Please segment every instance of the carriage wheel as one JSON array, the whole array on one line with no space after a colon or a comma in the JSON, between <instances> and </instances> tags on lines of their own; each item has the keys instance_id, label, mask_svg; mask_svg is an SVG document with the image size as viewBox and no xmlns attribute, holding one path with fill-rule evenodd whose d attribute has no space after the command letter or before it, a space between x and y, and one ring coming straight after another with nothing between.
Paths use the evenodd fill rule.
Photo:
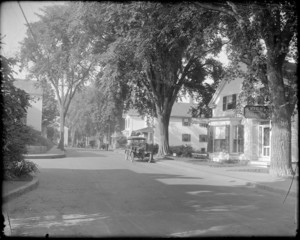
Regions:
<instances>
[{"instance_id":1,"label":"carriage wheel","mask_svg":"<svg viewBox=\"0 0 300 240\"><path fill-rule=\"evenodd\" d=\"M141 152L141 160L143 161L145 156L145 152Z\"/></svg>"},{"instance_id":2,"label":"carriage wheel","mask_svg":"<svg viewBox=\"0 0 300 240\"><path fill-rule=\"evenodd\" d=\"M131 154L129 155L131 159L131 162L135 161L134 160L134 152L133 151L129 153Z\"/></svg>"}]
</instances>

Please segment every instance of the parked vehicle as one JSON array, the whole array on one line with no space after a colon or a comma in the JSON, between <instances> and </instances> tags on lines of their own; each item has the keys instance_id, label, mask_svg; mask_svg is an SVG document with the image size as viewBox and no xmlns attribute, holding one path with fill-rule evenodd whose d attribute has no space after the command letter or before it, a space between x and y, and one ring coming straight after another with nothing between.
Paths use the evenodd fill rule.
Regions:
<instances>
[{"instance_id":1,"label":"parked vehicle","mask_svg":"<svg viewBox=\"0 0 300 240\"><path fill-rule=\"evenodd\" d=\"M153 153L151 145L147 144L146 139L147 138L136 136L132 136L127 138L127 145L125 151L125 160L126 160L130 159L132 163L133 162L135 158L136 158L143 161L146 158L148 158L148 162L151 162L153 158Z\"/></svg>"}]
</instances>

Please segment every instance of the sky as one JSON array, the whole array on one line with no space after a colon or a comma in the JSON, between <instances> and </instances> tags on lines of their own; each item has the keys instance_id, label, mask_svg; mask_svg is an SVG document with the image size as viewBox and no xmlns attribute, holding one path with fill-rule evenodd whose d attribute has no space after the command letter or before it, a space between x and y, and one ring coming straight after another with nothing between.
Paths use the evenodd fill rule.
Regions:
<instances>
[{"instance_id":1,"label":"sky","mask_svg":"<svg viewBox=\"0 0 300 240\"><path fill-rule=\"evenodd\" d=\"M23 40L25 36L27 27L25 26L26 22L17 1L3 1L1 4L1 24L0 26L2 42L1 51L4 56L9 57L13 57L17 53L20 48L19 42ZM46 6L57 4L61 4L64 2L54 1L19 1L22 8L29 23L33 22L38 21L39 18L34 13L43 13L39 10Z\"/></svg>"}]
</instances>

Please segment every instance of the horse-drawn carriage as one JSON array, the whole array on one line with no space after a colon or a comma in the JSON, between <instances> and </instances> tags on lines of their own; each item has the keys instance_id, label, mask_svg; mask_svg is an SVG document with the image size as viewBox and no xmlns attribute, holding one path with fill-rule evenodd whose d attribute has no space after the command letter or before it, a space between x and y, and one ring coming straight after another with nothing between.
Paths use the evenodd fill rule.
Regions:
<instances>
[{"instance_id":1,"label":"horse-drawn carriage","mask_svg":"<svg viewBox=\"0 0 300 240\"><path fill-rule=\"evenodd\" d=\"M132 137L128 137L127 140L128 141L127 146L125 150L125 160L126 160L130 159L132 163L133 162L135 158L144 161L145 158L148 158L148 162L150 163L152 161L153 157L152 145L147 144L146 139L147 138L136 136L130 136Z\"/></svg>"}]
</instances>

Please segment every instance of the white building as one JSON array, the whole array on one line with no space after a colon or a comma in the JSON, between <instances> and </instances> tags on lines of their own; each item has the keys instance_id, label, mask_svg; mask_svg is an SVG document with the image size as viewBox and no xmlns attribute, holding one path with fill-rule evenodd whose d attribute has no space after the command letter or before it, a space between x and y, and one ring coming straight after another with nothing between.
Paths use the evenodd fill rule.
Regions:
<instances>
[{"instance_id":1,"label":"white building","mask_svg":"<svg viewBox=\"0 0 300 240\"><path fill-rule=\"evenodd\" d=\"M170 118L169 125L169 145L172 146L190 145L196 150L206 152L207 148L207 119L202 119L192 118L189 110L193 103L185 102L175 103L173 106ZM126 137L130 136L134 132L138 132L142 134L147 138L148 142L152 142L155 144L159 144L159 139L158 124L156 119L154 119L153 127L150 126L149 121L147 123L147 119L140 116L136 110L129 110L128 113L124 115L125 121L125 129L123 133Z\"/></svg>"},{"instance_id":2,"label":"white building","mask_svg":"<svg viewBox=\"0 0 300 240\"><path fill-rule=\"evenodd\" d=\"M247 115L235 113L238 96L242 90L243 78L237 78L230 81L223 80L218 87L209 104L212 109L212 116L209 120L208 147L209 157L215 161L219 161L232 159L243 160L248 160L259 164L266 165L270 164L271 148L271 139L272 135L270 119L268 115L263 111L267 109L267 106L246 106ZM298 115L296 115L292 122L292 161L298 161L298 139L295 133L298 133Z\"/></svg>"}]
</instances>

